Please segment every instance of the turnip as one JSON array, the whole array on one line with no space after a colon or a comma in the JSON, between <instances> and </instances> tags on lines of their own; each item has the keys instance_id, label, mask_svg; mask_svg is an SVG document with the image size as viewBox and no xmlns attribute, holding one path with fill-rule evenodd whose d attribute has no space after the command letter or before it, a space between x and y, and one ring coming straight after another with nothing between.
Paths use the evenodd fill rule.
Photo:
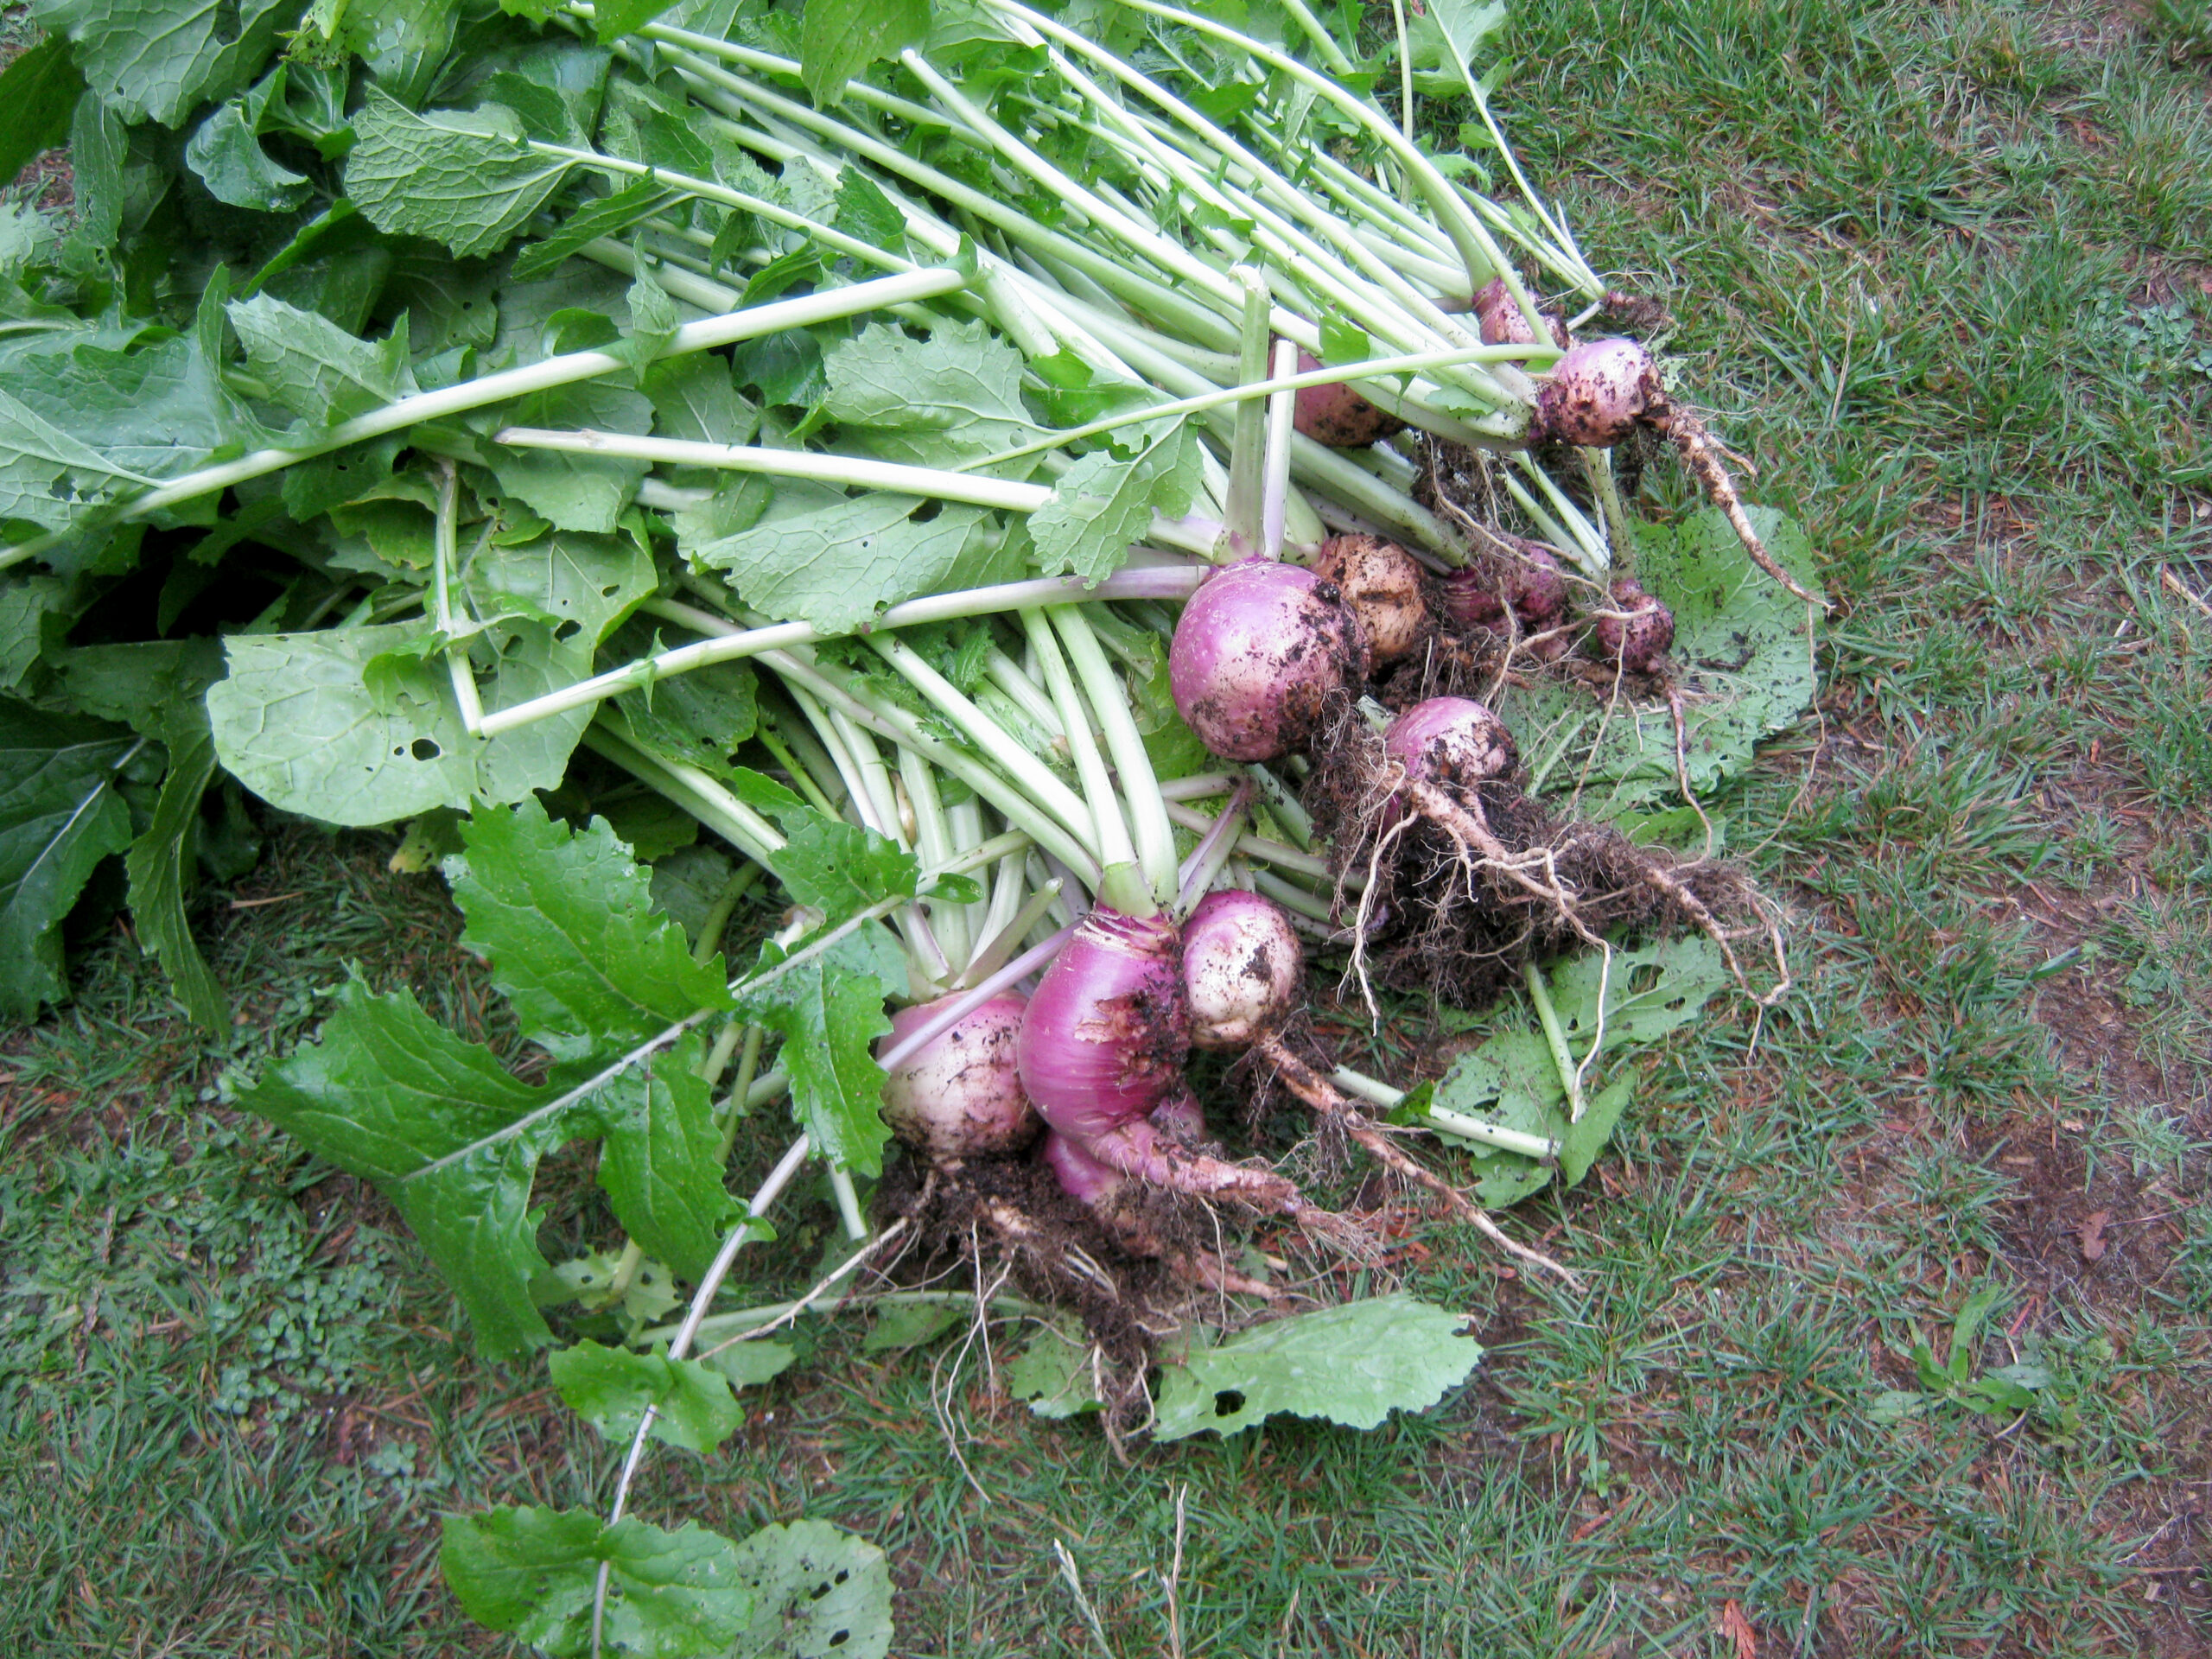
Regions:
<instances>
[{"instance_id":1,"label":"turnip","mask_svg":"<svg viewBox=\"0 0 2212 1659\"><path fill-rule=\"evenodd\" d=\"M1098 1162L1154 1185L1195 1195L1230 1199L1262 1211L1302 1215L1310 1210L1291 1182L1268 1171L1235 1165L1193 1151L1149 1121L1152 1113L1185 1090L1181 1067L1190 1046L1189 1013L1181 977L1179 930L1166 917L1135 918L1101 905L1095 908L1046 972L1022 1019L1015 1046L1021 1084L1046 1123Z\"/></svg>"},{"instance_id":2,"label":"turnip","mask_svg":"<svg viewBox=\"0 0 2212 1659\"><path fill-rule=\"evenodd\" d=\"M1538 338L1522 310L1509 291L1503 279L1496 278L1476 293L1468 307L1476 317L1480 337L1484 344L1535 344ZM1566 328L1557 318L1547 315L1553 342L1565 350L1569 343Z\"/></svg>"},{"instance_id":3,"label":"turnip","mask_svg":"<svg viewBox=\"0 0 2212 1659\"><path fill-rule=\"evenodd\" d=\"M1300 566L1249 559L1217 572L1185 606L1173 636L1169 659L1172 693L1179 713L1212 753L1244 761L1272 759L1305 747L1320 729L1332 698L1365 679L1370 656L1358 624L1337 585Z\"/></svg>"},{"instance_id":4,"label":"turnip","mask_svg":"<svg viewBox=\"0 0 2212 1659\"><path fill-rule=\"evenodd\" d=\"M1294 428L1299 433L1332 448L1364 448L1404 429L1405 421L1383 410L1345 384L1339 382L1301 388L1295 394ZM1301 351L1297 357L1297 372L1301 374L1316 372L1323 366L1319 359Z\"/></svg>"},{"instance_id":5,"label":"turnip","mask_svg":"<svg viewBox=\"0 0 2212 1659\"><path fill-rule=\"evenodd\" d=\"M1649 674L1659 671L1675 634L1675 618L1671 610L1632 578L1624 577L1613 582L1608 606L1597 613L1592 633L1592 645L1601 661L1616 664L1628 673Z\"/></svg>"},{"instance_id":6,"label":"turnip","mask_svg":"<svg viewBox=\"0 0 2212 1659\"><path fill-rule=\"evenodd\" d=\"M1203 1047L1249 1051L1290 1093L1395 1173L1445 1199L1459 1219L1471 1222L1512 1253L1564 1274L1555 1262L1511 1241L1479 1209L1444 1179L1405 1154L1302 1053L1290 1033L1297 1017L1303 974L1302 950L1287 912L1260 894L1227 888L1209 895L1192 911L1185 928L1183 971L1191 1007L1193 1042Z\"/></svg>"},{"instance_id":7,"label":"turnip","mask_svg":"<svg viewBox=\"0 0 2212 1659\"><path fill-rule=\"evenodd\" d=\"M1580 343L1567 351L1539 386L1531 438L1536 442L1552 440L1585 448L1610 448L1644 428L1671 439L1685 464L1726 515L1748 554L1768 575L1808 604L1823 604L1774 560L1749 520L1719 448L1700 420L1670 398L1655 359L1639 342L1621 336Z\"/></svg>"},{"instance_id":8,"label":"turnip","mask_svg":"<svg viewBox=\"0 0 2212 1659\"><path fill-rule=\"evenodd\" d=\"M1375 668L1382 668L1412 654L1426 641L1431 631L1428 583L1421 567L1403 547L1371 534L1344 534L1325 540L1310 568L1325 581L1334 583L1361 627Z\"/></svg>"},{"instance_id":9,"label":"turnip","mask_svg":"<svg viewBox=\"0 0 2212 1659\"><path fill-rule=\"evenodd\" d=\"M1007 992L991 998L890 1068L882 1091L882 1116L899 1139L935 1160L1005 1154L1023 1150L1036 1138L1043 1125L1021 1086L1015 1056L1016 1038L1027 999ZM891 1033L878 1046L887 1055L946 1003L950 997L900 1009L893 1015Z\"/></svg>"}]
</instances>

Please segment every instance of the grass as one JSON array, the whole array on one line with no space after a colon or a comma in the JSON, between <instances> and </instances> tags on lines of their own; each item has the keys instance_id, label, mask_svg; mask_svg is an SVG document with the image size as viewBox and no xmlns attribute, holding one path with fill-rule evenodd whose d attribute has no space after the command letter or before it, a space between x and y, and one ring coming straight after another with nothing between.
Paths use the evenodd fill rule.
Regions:
<instances>
[{"instance_id":1,"label":"grass","mask_svg":"<svg viewBox=\"0 0 2212 1659\"><path fill-rule=\"evenodd\" d=\"M1515 1224L1589 1274L1586 1297L1499 1274L1477 1240L1432 1225L1395 1262L1420 1293L1471 1310L1491 1357L1468 1390L1366 1436L1294 1422L1114 1459L1089 1424L1033 1421L950 1347L868 1355L849 1325L801 1332L805 1363L757 1392L748 1427L711 1463L665 1452L648 1466L638 1511L736 1528L811 1513L849 1525L893 1552L904 1655L1097 1654L1050 1550L1064 1541L1114 1655L1166 1651L1175 1491L1188 1491L1175 1625L1187 1655L1726 1655L1737 1618L1768 1655L2181 1655L2212 1651L2200 1513L2212 1455L2212 702L2206 695L2212 570L2212 113L2197 12L2165 1L2143 14L1986 5L1624 0L1516 9L1506 113L1536 176L1555 181L1595 259L1674 303L1688 386L1760 472L1751 493L1804 518L1838 599L1820 719L1775 747L1728 805L1732 840L1797 907L1803 989L1779 1017L1709 1022L1652 1058L1616 1149L1578 1193L1530 1201ZM7 1040L0 1134L0 1556L11 1563L0 1652L404 1655L501 1649L467 1628L435 1576L435 1516L502 1501L603 1502L613 1458L526 1372L499 1374L468 1356L452 1308L379 1200L224 1109L225 1076L298 1039L348 958L474 1033L495 1019L435 881L385 873L389 841L283 830L238 894L213 897L205 934L246 1016L226 1044L203 1045L113 927L84 940L76 1003ZM1987 1417L1920 1384L1913 1361L1985 1287L1999 1295L1973 1368L2044 1367L2034 1410ZM560 1230L586 1226L583 1171L556 1164L541 1188ZM1390 1033L1398 1071L1441 1056L1417 1023ZM1688 486L1662 470L1646 505L1686 511ZM810 1262L827 1211L795 1232Z\"/></svg>"}]
</instances>

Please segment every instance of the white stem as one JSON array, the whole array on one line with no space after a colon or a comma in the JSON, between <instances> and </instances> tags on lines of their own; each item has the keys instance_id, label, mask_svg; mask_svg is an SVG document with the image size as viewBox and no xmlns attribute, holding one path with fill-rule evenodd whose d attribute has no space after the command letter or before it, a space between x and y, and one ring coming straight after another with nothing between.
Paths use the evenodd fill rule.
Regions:
<instances>
[{"instance_id":1,"label":"white stem","mask_svg":"<svg viewBox=\"0 0 2212 1659\"><path fill-rule=\"evenodd\" d=\"M715 637L693 645L672 648L533 700L487 714L483 718L484 735L492 735L707 666L817 643L826 636L805 623L785 623L746 631L714 619ZM936 595L888 607L874 626L887 629L1015 610L1027 606L1103 598L1184 598L1194 592L1208 571L1198 565L1157 565L1124 570L1091 587L1073 577L1042 579Z\"/></svg>"}]
</instances>

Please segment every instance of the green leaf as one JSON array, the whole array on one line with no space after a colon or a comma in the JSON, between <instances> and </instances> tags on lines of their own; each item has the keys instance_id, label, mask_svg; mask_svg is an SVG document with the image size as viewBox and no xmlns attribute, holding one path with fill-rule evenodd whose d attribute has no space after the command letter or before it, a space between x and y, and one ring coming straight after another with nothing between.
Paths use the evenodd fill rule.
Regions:
<instances>
[{"instance_id":1,"label":"green leaf","mask_svg":"<svg viewBox=\"0 0 2212 1659\"><path fill-rule=\"evenodd\" d=\"M694 946L715 903L727 888L736 867L728 855L713 846L700 844L683 847L652 863L651 887L654 905L683 928Z\"/></svg>"},{"instance_id":2,"label":"green leaf","mask_svg":"<svg viewBox=\"0 0 2212 1659\"><path fill-rule=\"evenodd\" d=\"M191 936L184 900L191 871L200 798L216 773L213 740L204 734L171 753L169 769L148 828L129 849L125 861L130 909L142 948L159 959L181 1004L194 1021L213 1034L225 1034L230 1028L229 1001Z\"/></svg>"},{"instance_id":3,"label":"green leaf","mask_svg":"<svg viewBox=\"0 0 2212 1659\"><path fill-rule=\"evenodd\" d=\"M840 171L836 194L833 228L860 241L895 254L904 254L906 248L906 219L879 187L855 166L848 165Z\"/></svg>"},{"instance_id":4,"label":"green leaf","mask_svg":"<svg viewBox=\"0 0 2212 1659\"><path fill-rule=\"evenodd\" d=\"M465 855L448 866L455 899L467 920L461 942L492 963L494 981L512 1004L525 1036L563 1062L584 1063L602 1052L628 1050L701 1009L729 1006L719 957L704 965L693 962L681 929L652 910L649 879L602 818L575 832L532 798L507 810L480 810L463 830Z\"/></svg>"},{"instance_id":5,"label":"green leaf","mask_svg":"<svg viewBox=\"0 0 2212 1659\"><path fill-rule=\"evenodd\" d=\"M314 427L327 427L382 408L418 390L410 367L407 322L404 315L387 338L375 343L357 339L322 315L263 294L230 303L226 311L257 374L267 384L275 400Z\"/></svg>"},{"instance_id":6,"label":"green leaf","mask_svg":"<svg viewBox=\"0 0 2212 1659\"><path fill-rule=\"evenodd\" d=\"M72 115L85 86L65 38L54 35L25 49L0 72L0 178L14 180L37 155L67 141Z\"/></svg>"},{"instance_id":7,"label":"green leaf","mask_svg":"<svg viewBox=\"0 0 2212 1659\"><path fill-rule=\"evenodd\" d=\"M353 118L355 143L344 171L348 198L379 230L432 238L462 257L493 253L506 244L563 182L571 163L533 152L523 141L518 122L495 105L472 114L443 111L420 117L372 84L363 108Z\"/></svg>"},{"instance_id":8,"label":"green leaf","mask_svg":"<svg viewBox=\"0 0 2212 1659\"><path fill-rule=\"evenodd\" d=\"M828 635L850 632L873 620L880 609L917 596L1017 579L1022 572L1004 545L990 546L982 510L875 491L853 499L825 485L780 481L762 519L747 531L700 545L692 553L696 563L725 571L749 606L782 619L805 621Z\"/></svg>"},{"instance_id":9,"label":"green leaf","mask_svg":"<svg viewBox=\"0 0 2212 1659\"><path fill-rule=\"evenodd\" d=\"M1224 1338L1209 1348L1194 1343L1180 1363L1164 1369L1158 1400L1154 1439L1173 1441L1205 1430L1226 1436L1283 1411L1367 1430L1381 1424L1393 1409L1425 1409L1467 1377L1483 1356L1480 1345L1460 1332L1468 1316L1399 1293L1273 1321Z\"/></svg>"},{"instance_id":10,"label":"green leaf","mask_svg":"<svg viewBox=\"0 0 2212 1659\"><path fill-rule=\"evenodd\" d=\"M753 734L758 718L753 672L741 663L714 665L657 683L650 690L624 694L617 702L634 740L663 755L694 765L724 780L733 780L742 769L734 765L732 756Z\"/></svg>"},{"instance_id":11,"label":"green leaf","mask_svg":"<svg viewBox=\"0 0 2212 1659\"><path fill-rule=\"evenodd\" d=\"M895 326L876 323L824 352L824 368L830 385L823 410L870 449L893 461L943 468L1021 443L1036 432L1020 395L1024 359L1016 348L988 333L979 321L944 325L922 339L911 338Z\"/></svg>"},{"instance_id":12,"label":"green leaf","mask_svg":"<svg viewBox=\"0 0 2212 1659\"><path fill-rule=\"evenodd\" d=\"M422 632L416 624L395 624L295 634L234 635L226 641L230 674L208 690L207 702L221 763L248 788L282 809L341 825L372 825L412 817L437 806L466 807L477 798L503 804L558 785L591 711L553 717L487 741L467 735L444 665L404 657ZM590 653L554 642L548 630L533 625L493 631L494 646L505 646L485 706L495 709L586 676ZM370 662L395 655L383 698L371 692L365 677Z\"/></svg>"},{"instance_id":13,"label":"green leaf","mask_svg":"<svg viewBox=\"0 0 2212 1659\"><path fill-rule=\"evenodd\" d=\"M263 429L224 385L195 334L153 334L151 339L102 329L99 344L57 334L28 340L0 365L0 512L57 529L92 507L266 438Z\"/></svg>"},{"instance_id":14,"label":"green leaf","mask_svg":"<svg viewBox=\"0 0 2212 1659\"><path fill-rule=\"evenodd\" d=\"M1719 510L1709 508L1674 526L1638 523L1637 575L1675 612L1676 634L1672 655L1679 666L1684 709L1683 759L1692 790L1701 798L1750 766L1758 740L1791 727L1811 704L1816 686L1805 607L1751 563ZM1665 700L1616 702L1550 683L1506 690L1499 704L1541 787L1567 787L1585 776L1580 811L1606 819L1679 795L1675 719ZM1778 511L1752 507L1750 516L1777 560L1809 587L1813 581L1813 551L1801 527Z\"/></svg>"},{"instance_id":15,"label":"green leaf","mask_svg":"<svg viewBox=\"0 0 2212 1659\"><path fill-rule=\"evenodd\" d=\"M1535 1029L1503 1031L1460 1056L1433 1089L1436 1106L1554 1141L1559 1146L1557 1166L1440 1133L1445 1140L1467 1148L1481 1203L1502 1208L1524 1198L1558 1176L1568 1187L1579 1184L1604 1148L1632 1096L1632 1082L1624 1077L1588 1097L1582 1122L1568 1123L1564 1085L1548 1043ZM1691 1020L1731 982L1715 946L1700 937L1686 936L1633 950L1614 950L1609 965L1602 957L1578 957L1552 970L1547 978L1569 1052L1580 1062L1597 1032L1599 983L1606 995L1603 1054L1656 1040Z\"/></svg>"},{"instance_id":16,"label":"green leaf","mask_svg":"<svg viewBox=\"0 0 2212 1659\"><path fill-rule=\"evenodd\" d=\"M554 1090L516 1079L486 1048L467 1042L429 1019L409 992L378 997L356 979L341 986L319 1040L271 1067L239 1097L244 1107L276 1122L330 1162L373 1182L393 1200L468 1313L480 1351L492 1357L512 1357L550 1339L528 1287L548 1268L537 1249L529 1191L538 1160L590 1122L585 1108L537 1117L556 1097Z\"/></svg>"},{"instance_id":17,"label":"green leaf","mask_svg":"<svg viewBox=\"0 0 2212 1659\"><path fill-rule=\"evenodd\" d=\"M885 1659L892 1637L892 1580L884 1553L865 1541L819 1521L801 1520L785 1526L766 1526L737 1546L739 1573L758 1600L749 1627L729 1650L730 1659Z\"/></svg>"},{"instance_id":18,"label":"green leaf","mask_svg":"<svg viewBox=\"0 0 2212 1659\"><path fill-rule=\"evenodd\" d=\"M186 149L186 162L218 200L235 207L264 213L290 213L303 205L314 191L311 180L277 163L263 148L254 122L242 99L226 100L194 132Z\"/></svg>"},{"instance_id":19,"label":"green leaf","mask_svg":"<svg viewBox=\"0 0 2212 1659\"><path fill-rule=\"evenodd\" d=\"M204 100L225 98L257 73L293 10L287 0L39 0L32 13L48 31L65 34L74 45L77 67L104 103L128 122L152 120L174 128L192 108Z\"/></svg>"},{"instance_id":20,"label":"green leaf","mask_svg":"<svg viewBox=\"0 0 2212 1659\"><path fill-rule=\"evenodd\" d=\"M549 1355L551 1378L563 1400L610 1441L627 1445L648 1405L658 1408L652 1435L665 1443L701 1454L712 1453L744 1421L728 1381L698 1362L608 1348L587 1341Z\"/></svg>"},{"instance_id":21,"label":"green leaf","mask_svg":"<svg viewBox=\"0 0 2212 1659\"><path fill-rule=\"evenodd\" d=\"M1065 1419L1103 1408L1097 1395L1092 1344L1075 1321L1063 1318L1046 1324L1006 1370L1007 1385L1011 1397L1027 1402L1033 1414L1052 1419Z\"/></svg>"},{"instance_id":22,"label":"green leaf","mask_svg":"<svg viewBox=\"0 0 2212 1659\"><path fill-rule=\"evenodd\" d=\"M559 529L601 533L613 532L651 463L615 456L495 448L490 450L491 465L502 486ZM535 393L501 408L497 424L558 429L587 428L620 432L645 432L652 415L651 401L635 390L602 380L582 382Z\"/></svg>"},{"instance_id":23,"label":"green leaf","mask_svg":"<svg viewBox=\"0 0 2212 1659\"><path fill-rule=\"evenodd\" d=\"M600 1565L610 1567L605 1635L612 1648L659 1659L705 1659L723 1654L750 1628L760 1607L754 1573L729 1540L690 1522L672 1533L630 1517L610 1527L589 1512L507 1507L474 1516L447 1516L439 1560L448 1586L472 1618L562 1659L592 1649L591 1607Z\"/></svg>"},{"instance_id":24,"label":"green leaf","mask_svg":"<svg viewBox=\"0 0 2212 1659\"><path fill-rule=\"evenodd\" d=\"M526 280L545 275L596 238L618 237L677 200L677 193L651 180L641 180L611 194L593 199L578 207L556 230L524 250L515 259L511 272L515 280Z\"/></svg>"},{"instance_id":25,"label":"green leaf","mask_svg":"<svg viewBox=\"0 0 2212 1659\"><path fill-rule=\"evenodd\" d=\"M761 1385L788 1369L797 1357L797 1351L789 1344L757 1339L717 1347L702 1355L699 1363L728 1380L733 1388L741 1389Z\"/></svg>"},{"instance_id":26,"label":"green leaf","mask_svg":"<svg viewBox=\"0 0 2212 1659\"><path fill-rule=\"evenodd\" d=\"M930 24L929 0L809 0L800 19L799 56L802 79L817 104L833 104L842 98L844 83L868 65L925 40Z\"/></svg>"},{"instance_id":27,"label":"green leaf","mask_svg":"<svg viewBox=\"0 0 2212 1659\"><path fill-rule=\"evenodd\" d=\"M738 392L728 362L715 353L698 353L657 361L646 372L643 389L653 404L655 435L696 442L740 445L750 442L759 428L759 410Z\"/></svg>"},{"instance_id":28,"label":"green leaf","mask_svg":"<svg viewBox=\"0 0 2212 1659\"><path fill-rule=\"evenodd\" d=\"M83 601L76 595L74 584L49 576L33 576L0 584L0 694L16 690L48 648L58 644Z\"/></svg>"},{"instance_id":29,"label":"green leaf","mask_svg":"<svg viewBox=\"0 0 2212 1659\"><path fill-rule=\"evenodd\" d=\"M1716 945L1701 936L1686 935L1630 950L1614 950L1609 963L1602 956L1579 955L1554 969L1547 975L1556 1011L1571 1048L1579 1058L1595 1033L1601 982L1605 989L1605 1050L1654 1042L1694 1019L1732 981Z\"/></svg>"},{"instance_id":30,"label":"green leaf","mask_svg":"<svg viewBox=\"0 0 2212 1659\"><path fill-rule=\"evenodd\" d=\"M659 577L648 554L630 537L558 531L518 546L485 546L470 558L462 588L479 615L494 615L512 608L509 601L520 600L532 610L554 619L556 636L594 649L644 600L655 593Z\"/></svg>"},{"instance_id":31,"label":"green leaf","mask_svg":"<svg viewBox=\"0 0 2212 1659\"><path fill-rule=\"evenodd\" d=\"M880 1153L890 1134L878 1112L885 1074L874 1058L874 1043L891 1028L884 1010L885 987L874 976L855 976L832 957L816 957L749 992L740 992L745 1017L783 1035L782 1062L790 1073L796 1116L825 1157L869 1177L880 1172Z\"/></svg>"},{"instance_id":32,"label":"green leaf","mask_svg":"<svg viewBox=\"0 0 2212 1659\"><path fill-rule=\"evenodd\" d=\"M700 822L665 797L650 792L623 795L594 803L618 837L641 864L651 864L698 841Z\"/></svg>"},{"instance_id":33,"label":"green leaf","mask_svg":"<svg viewBox=\"0 0 2212 1659\"><path fill-rule=\"evenodd\" d=\"M1474 79L1467 70L1483 41L1506 21L1506 7L1497 0L1436 0L1414 16L1408 34L1417 89L1434 96L1456 97L1469 93Z\"/></svg>"},{"instance_id":34,"label":"green leaf","mask_svg":"<svg viewBox=\"0 0 2212 1659\"><path fill-rule=\"evenodd\" d=\"M817 817L789 835L787 844L772 861L775 873L798 903L820 909L833 923L889 897L915 895L919 868L916 856L876 832L845 823Z\"/></svg>"},{"instance_id":35,"label":"green leaf","mask_svg":"<svg viewBox=\"0 0 2212 1659\"><path fill-rule=\"evenodd\" d=\"M722 1134L715 1119L709 1086L701 1073L705 1056L705 1041L695 1032L652 1058L649 1071L628 1072L600 1090L594 1099L605 1135L597 1177L617 1217L633 1239L656 1259L666 1262L679 1274L696 1279L705 1273L741 1207L724 1186Z\"/></svg>"},{"instance_id":36,"label":"green leaf","mask_svg":"<svg viewBox=\"0 0 2212 1659\"><path fill-rule=\"evenodd\" d=\"M130 810L113 785L114 776L139 744L129 733L95 721L45 714L12 702L0 700L0 1014L19 1021L32 1019L41 1002L66 996L60 925L101 860L124 850L133 838Z\"/></svg>"},{"instance_id":37,"label":"green leaf","mask_svg":"<svg viewBox=\"0 0 2212 1659\"><path fill-rule=\"evenodd\" d=\"M1087 582L1096 582L1122 567L1131 544L1148 536L1155 512L1173 519L1189 512L1202 477L1198 444L1183 421L1178 419L1166 431L1145 440L1135 453L1126 457L1108 448L1082 456L1055 484L1052 499L1028 517L1028 528L1039 571L1045 575L1073 574Z\"/></svg>"}]
</instances>

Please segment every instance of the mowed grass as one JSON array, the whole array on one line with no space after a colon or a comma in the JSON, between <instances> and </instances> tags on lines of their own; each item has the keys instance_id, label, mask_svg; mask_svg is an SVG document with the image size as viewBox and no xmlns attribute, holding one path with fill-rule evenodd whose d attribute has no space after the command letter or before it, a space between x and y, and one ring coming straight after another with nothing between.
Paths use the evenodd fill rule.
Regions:
<instances>
[{"instance_id":1,"label":"mowed grass","mask_svg":"<svg viewBox=\"0 0 2212 1659\"><path fill-rule=\"evenodd\" d=\"M658 1453L635 1511L734 1529L813 1514L893 1552L901 1655L1738 1656L2180 1655L2212 1651L2203 1531L2212 1464L2212 104L2201 19L2034 8L1655 3L1518 8L1504 111L1535 175L1556 186L1596 263L1673 305L1686 390L1758 472L1750 492L1806 522L1836 598L1821 709L1726 802L1732 842L1796 911L1800 991L1776 1015L1717 1017L1651 1056L1616 1149L1575 1194L1531 1200L1509 1223L1585 1274L1582 1294L1502 1273L1478 1238L1436 1224L1402 1238L1389 1273L1472 1314L1491 1356L1467 1390L1368 1435L1295 1422L1115 1458L1090 1423L1043 1424L1003 1400L981 1345L865 1354L855 1319L801 1332L805 1362L757 1393L746 1431L713 1460ZM435 1574L435 1515L500 1502L605 1503L613 1457L550 1398L543 1370L485 1367L388 1210L224 1105L223 1076L299 1039L351 959L474 1034L495 1020L435 879L388 874L389 839L285 831L239 892L211 899L206 936L247 1018L219 1051L200 1043L118 931L86 942L78 1003L8 1041L0 1147L0 1652L421 1655L505 1648L468 1630ZM1979 1291L1998 1299L1968 1348L1968 1377L2040 1365L2034 1406L1984 1414L1972 1389L1923 1387L1912 1351L1947 1357L1958 1315ZM591 1222L585 1169L558 1163L542 1188L559 1230ZM1412 1010L1388 1035L1403 1070L1444 1056ZM801 1281L827 1232L820 1208L785 1231ZM1666 467L1646 482L1649 511L1696 505Z\"/></svg>"}]
</instances>

